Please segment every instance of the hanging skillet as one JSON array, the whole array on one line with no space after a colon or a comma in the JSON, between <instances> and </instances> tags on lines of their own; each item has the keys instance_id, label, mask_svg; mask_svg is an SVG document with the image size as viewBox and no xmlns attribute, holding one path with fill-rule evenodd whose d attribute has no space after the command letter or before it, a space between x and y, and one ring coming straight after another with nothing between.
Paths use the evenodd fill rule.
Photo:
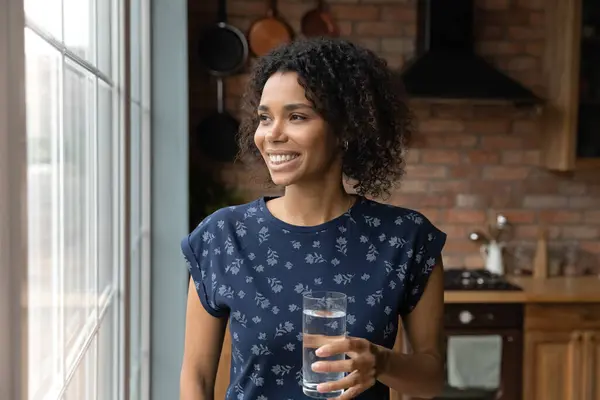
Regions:
<instances>
[{"instance_id":1,"label":"hanging skillet","mask_svg":"<svg viewBox=\"0 0 600 400\"><path fill-rule=\"evenodd\" d=\"M267 11L266 16L255 21L251 26L248 32L249 45L253 54L257 56L263 56L276 47L282 44L289 42L293 39L293 32L290 26L278 15L277 4L277 0L267 0Z\"/></svg>"},{"instance_id":2,"label":"hanging skillet","mask_svg":"<svg viewBox=\"0 0 600 400\"><path fill-rule=\"evenodd\" d=\"M328 10L324 0L318 0L316 8L306 13L301 20L301 31L306 37L325 36L336 37L340 35L339 28Z\"/></svg>"},{"instance_id":3,"label":"hanging skillet","mask_svg":"<svg viewBox=\"0 0 600 400\"><path fill-rule=\"evenodd\" d=\"M224 109L224 88L223 77L232 75L245 66L248 55L248 44L246 38L240 30L226 23L226 0L219 0L218 7L218 23L204 32L199 47L199 56L211 75L217 76L217 111L202 121L198 127L197 133L199 137L199 142L206 155L214 160L225 162L231 161L235 158L238 149L237 142L237 137L239 122Z\"/></svg>"},{"instance_id":4,"label":"hanging skillet","mask_svg":"<svg viewBox=\"0 0 600 400\"><path fill-rule=\"evenodd\" d=\"M238 71L245 65L248 55L248 43L246 38L240 30L233 26L227 23L227 19L226 0L219 0L218 7L217 23L203 32L198 48L200 60L206 67L212 75L219 76L224 76L231 75Z\"/></svg>"},{"instance_id":5,"label":"hanging skillet","mask_svg":"<svg viewBox=\"0 0 600 400\"><path fill-rule=\"evenodd\" d=\"M238 150L237 141L237 135L239 127L239 122L224 109L224 90L223 77L217 76L217 111L210 115L205 119L201 121L197 131L200 145L207 156L216 161L226 162L234 160Z\"/></svg>"}]
</instances>

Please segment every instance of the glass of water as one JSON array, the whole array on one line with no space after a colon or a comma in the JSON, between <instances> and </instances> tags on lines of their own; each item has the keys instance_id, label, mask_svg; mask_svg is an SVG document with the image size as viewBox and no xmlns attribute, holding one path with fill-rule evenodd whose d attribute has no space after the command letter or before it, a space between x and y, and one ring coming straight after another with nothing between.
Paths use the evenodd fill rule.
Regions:
<instances>
[{"instance_id":1,"label":"glass of water","mask_svg":"<svg viewBox=\"0 0 600 400\"><path fill-rule=\"evenodd\" d=\"M324 373L313 372L311 366L316 361L336 361L345 359L345 354L340 354L328 357L319 357L314 353L318 348L333 341L345 338L346 332L347 297L344 293L328 291L316 291L305 294L303 300L303 393L309 397L321 399L337 397L342 394L344 390L322 393L317 391L317 384L339 380L345 376L344 372Z\"/></svg>"}]
</instances>

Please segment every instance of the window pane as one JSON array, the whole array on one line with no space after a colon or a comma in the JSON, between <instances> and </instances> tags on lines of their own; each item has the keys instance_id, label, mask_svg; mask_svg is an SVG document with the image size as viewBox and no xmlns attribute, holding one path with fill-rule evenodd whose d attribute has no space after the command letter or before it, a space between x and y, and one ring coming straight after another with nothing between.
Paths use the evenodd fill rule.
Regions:
<instances>
[{"instance_id":1,"label":"window pane","mask_svg":"<svg viewBox=\"0 0 600 400\"><path fill-rule=\"evenodd\" d=\"M115 395L116 391L117 353L118 349L116 337L115 311L114 313L115 302L113 298L106 311L106 313L101 323L98 340L98 396L97 400L113 400L117 398Z\"/></svg>"},{"instance_id":2,"label":"window pane","mask_svg":"<svg viewBox=\"0 0 600 400\"><path fill-rule=\"evenodd\" d=\"M115 257L116 249L115 241L118 237L115 231L116 226L115 213L115 197L116 191L115 172L117 148L114 138L114 127L113 109L114 101L112 88L99 81L98 94L98 185L99 229L98 233L99 247L99 289L101 294L110 286L114 286L115 269L117 260Z\"/></svg>"},{"instance_id":3,"label":"window pane","mask_svg":"<svg viewBox=\"0 0 600 400\"><path fill-rule=\"evenodd\" d=\"M64 0L63 12L64 24L64 43L68 48L80 57L89 61L95 64L95 0Z\"/></svg>"},{"instance_id":4,"label":"window pane","mask_svg":"<svg viewBox=\"0 0 600 400\"><path fill-rule=\"evenodd\" d=\"M92 242L95 238L94 227L96 209L94 183L94 125L94 78L90 78L85 71L81 70L69 63L65 63L64 88L64 126L62 146L63 156L63 215L64 287L65 349L67 357L67 370L72 364L72 358L77 354L90 330L95 325L96 297L96 265L94 247Z\"/></svg>"},{"instance_id":5,"label":"window pane","mask_svg":"<svg viewBox=\"0 0 600 400\"><path fill-rule=\"evenodd\" d=\"M26 17L52 35L58 40L62 40L62 0L24 0L24 4Z\"/></svg>"},{"instance_id":6,"label":"window pane","mask_svg":"<svg viewBox=\"0 0 600 400\"><path fill-rule=\"evenodd\" d=\"M87 350L76 369L63 398L65 400L83 400L94 399L97 388L96 378L97 356L96 339L94 339Z\"/></svg>"},{"instance_id":7,"label":"window pane","mask_svg":"<svg viewBox=\"0 0 600 400\"><path fill-rule=\"evenodd\" d=\"M111 18L111 6L113 2L112 0L96 0L98 13L97 17L98 39L98 68L105 74L110 77L112 76L111 40L112 36L113 22Z\"/></svg>"},{"instance_id":8,"label":"window pane","mask_svg":"<svg viewBox=\"0 0 600 400\"><path fill-rule=\"evenodd\" d=\"M59 161L58 157L59 93L61 62L60 54L30 30L25 29L26 73L27 140L28 152L28 222L29 268L28 272L29 320L28 354L29 396L31 400L42 399L61 378L59 374L61 362L59 342L58 298L59 294L58 247L58 183Z\"/></svg>"}]
</instances>

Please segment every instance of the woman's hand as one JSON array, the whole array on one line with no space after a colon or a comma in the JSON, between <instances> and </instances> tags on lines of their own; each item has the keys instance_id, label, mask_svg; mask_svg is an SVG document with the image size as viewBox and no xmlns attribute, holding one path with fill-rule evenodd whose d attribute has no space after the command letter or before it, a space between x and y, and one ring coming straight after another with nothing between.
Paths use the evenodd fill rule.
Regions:
<instances>
[{"instance_id":1,"label":"woman's hand","mask_svg":"<svg viewBox=\"0 0 600 400\"><path fill-rule=\"evenodd\" d=\"M320 392L329 392L343 389L347 390L342 395L334 400L345 400L354 398L374 385L378 375L382 367L382 361L381 352L378 347L367 340L361 338L347 337L347 338L327 344L317 349L316 354L319 357L329 357L338 354L346 354L351 358L338 361L318 361L312 364L313 371L321 373L342 372L350 373L341 380L319 384L316 389Z\"/></svg>"}]
</instances>

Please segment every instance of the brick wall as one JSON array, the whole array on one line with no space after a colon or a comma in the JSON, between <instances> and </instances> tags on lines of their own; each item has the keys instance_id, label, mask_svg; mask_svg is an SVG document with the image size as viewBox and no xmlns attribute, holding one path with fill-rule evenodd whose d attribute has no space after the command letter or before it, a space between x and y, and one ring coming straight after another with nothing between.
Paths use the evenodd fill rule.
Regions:
<instances>
[{"instance_id":1,"label":"brick wall","mask_svg":"<svg viewBox=\"0 0 600 400\"><path fill-rule=\"evenodd\" d=\"M517 110L509 106L423 104L416 107L420 128L411 151L407 176L388 202L418 209L450 235L444 257L449 267L481 267L482 260L475 245L466 239L470 231L483 225L490 210L505 213L514 226L514 238L520 242L533 242L536 237L538 223L549 225L551 238L559 244L576 241L585 255L583 266L600 271L600 180L596 171L564 174L551 173L540 167L540 145L543 138L539 116L528 110ZM478 0L476 16L478 51L503 71L544 97L544 77L542 69L544 50L544 0ZM393 68L398 68L413 55L415 30L415 0L328 0L344 36L367 46L385 57ZM214 20L216 13L216 0L190 0L190 123L191 129L214 105L214 84L200 68L194 54L194 41L204 24ZM246 32L253 20L265 14L265 0L228 0L229 22ZM279 0L279 12L298 33L300 17L315 5L312 0ZM250 198L266 191L252 182L238 167L227 165L223 177L230 184L245 191ZM246 76L241 74L226 80L227 107L235 113ZM197 162L200 158L195 152L192 157Z\"/></svg>"}]
</instances>

